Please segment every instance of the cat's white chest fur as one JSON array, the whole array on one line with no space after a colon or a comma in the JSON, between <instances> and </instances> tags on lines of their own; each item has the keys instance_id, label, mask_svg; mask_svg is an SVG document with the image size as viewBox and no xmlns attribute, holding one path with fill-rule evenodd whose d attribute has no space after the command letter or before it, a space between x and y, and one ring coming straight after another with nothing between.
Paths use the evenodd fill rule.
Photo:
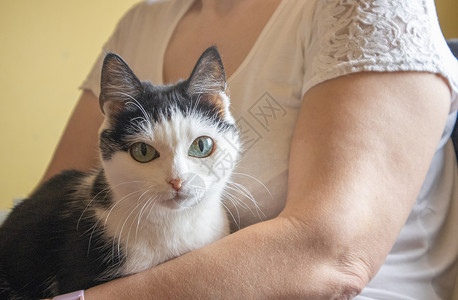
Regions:
<instances>
[{"instance_id":1,"label":"cat's white chest fur","mask_svg":"<svg viewBox=\"0 0 458 300\"><path fill-rule=\"evenodd\" d=\"M174 222L173 226L166 228L156 228L151 231L146 228L138 233L137 239L137 243L133 243L127 244L126 251L126 261L123 268L123 275L135 273L157 265L163 262L171 259L193 250L200 248L217 240L229 234L229 228L226 217L223 210L216 211L211 214L207 214L200 216L201 220L186 220Z\"/></svg>"},{"instance_id":2,"label":"cat's white chest fur","mask_svg":"<svg viewBox=\"0 0 458 300\"><path fill-rule=\"evenodd\" d=\"M159 222L154 221L154 216L149 216L148 220L141 220L140 224L135 218L126 221L125 212L112 210L105 228L107 233L112 237L115 242L112 250L114 254L122 255L125 260L117 275L126 275L140 272L183 254L211 243L229 234L229 224L224 209L220 203L206 203L183 211L175 212L160 217L168 218ZM106 211L95 212L101 220L106 218ZM122 228L118 225L123 223Z\"/></svg>"}]
</instances>

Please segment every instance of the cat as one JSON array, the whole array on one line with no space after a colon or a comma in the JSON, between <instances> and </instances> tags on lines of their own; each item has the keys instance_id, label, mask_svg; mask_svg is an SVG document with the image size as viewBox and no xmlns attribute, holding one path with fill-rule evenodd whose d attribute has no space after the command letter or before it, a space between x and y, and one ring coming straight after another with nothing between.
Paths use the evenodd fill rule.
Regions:
<instances>
[{"instance_id":1,"label":"cat","mask_svg":"<svg viewBox=\"0 0 458 300\"><path fill-rule=\"evenodd\" d=\"M0 299L29 299L46 298L90 287L120 277L139 272L219 239L229 234L229 224L222 199L228 181L238 159L241 147L239 133L229 109L230 103L224 69L218 50L212 46L202 54L188 79L169 85L158 86L146 81L140 81L122 58L114 53L108 53L104 59L101 78L100 106L105 118L99 132L101 164L97 169L89 173L73 170L64 171L39 187L32 195L13 210L0 229ZM216 168L216 162L223 156L232 163L222 172Z\"/></svg>"}]
</instances>

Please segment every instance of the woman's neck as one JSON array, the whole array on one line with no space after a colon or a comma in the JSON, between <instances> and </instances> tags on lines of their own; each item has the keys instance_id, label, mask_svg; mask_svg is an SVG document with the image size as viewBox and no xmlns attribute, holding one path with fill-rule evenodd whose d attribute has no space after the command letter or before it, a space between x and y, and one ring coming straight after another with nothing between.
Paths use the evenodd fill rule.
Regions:
<instances>
[{"instance_id":1,"label":"woman's neck","mask_svg":"<svg viewBox=\"0 0 458 300\"><path fill-rule=\"evenodd\" d=\"M243 3L247 1L248 0L196 0L196 1L195 5L203 12L210 12L210 11L215 14L215 13L219 15L224 15L229 13L235 9L238 5Z\"/></svg>"}]
</instances>

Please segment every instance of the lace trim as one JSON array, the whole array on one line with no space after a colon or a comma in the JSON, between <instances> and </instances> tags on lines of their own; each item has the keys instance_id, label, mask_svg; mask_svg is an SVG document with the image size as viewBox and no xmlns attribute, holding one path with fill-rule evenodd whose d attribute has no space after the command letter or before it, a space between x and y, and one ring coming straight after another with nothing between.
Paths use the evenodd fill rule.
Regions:
<instances>
[{"instance_id":1,"label":"lace trim","mask_svg":"<svg viewBox=\"0 0 458 300\"><path fill-rule=\"evenodd\" d=\"M446 67L443 57L444 51L438 51L438 43L444 43L437 20L433 1L421 0L318 0L314 18L314 25L310 47L307 51L305 90L318 83L335 77L354 72L363 71L392 71L403 70L426 71L441 73L448 78L453 89L457 92L458 88L455 80L450 72L450 67Z\"/></svg>"}]
</instances>

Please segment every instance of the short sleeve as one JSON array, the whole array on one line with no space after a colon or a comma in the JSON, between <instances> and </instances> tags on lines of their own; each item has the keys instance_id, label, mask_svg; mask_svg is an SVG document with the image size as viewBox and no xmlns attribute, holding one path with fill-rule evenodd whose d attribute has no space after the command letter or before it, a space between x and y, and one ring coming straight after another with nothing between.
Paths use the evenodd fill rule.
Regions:
<instances>
[{"instance_id":1,"label":"short sleeve","mask_svg":"<svg viewBox=\"0 0 458 300\"><path fill-rule=\"evenodd\" d=\"M452 91L452 110L456 110L458 97L458 63L448 47L440 29L433 0L318 0L313 17L311 38L305 47L303 94L312 87L327 80L352 73L366 71L422 71L440 74L447 79Z\"/></svg>"},{"instance_id":2,"label":"short sleeve","mask_svg":"<svg viewBox=\"0 0 458 300\"><path fill-rule=\"evenodd\" d=\"M137 4L128 11L118 22L113 32L109 38L105 43L102 48L102 49L86 78L83 82L80 87L82 89L86 89L92 91L98 98L100 91L100 82L101 70L104 58L107 52L122 53L122 36L125 35L126 28L131 23L139 4Z\"/></svg>"}]
</instances>

